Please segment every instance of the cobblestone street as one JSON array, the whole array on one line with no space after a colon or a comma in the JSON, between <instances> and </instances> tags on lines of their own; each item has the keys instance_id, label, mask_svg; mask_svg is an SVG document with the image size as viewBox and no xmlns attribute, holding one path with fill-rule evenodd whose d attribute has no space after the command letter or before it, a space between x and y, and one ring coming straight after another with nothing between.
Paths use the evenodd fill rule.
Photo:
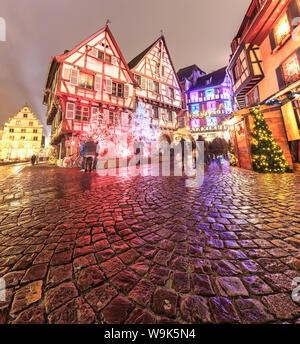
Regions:
<instances>
[{"instance_id":1,"label":"cobblestone street","mask_svg":"<svg viewBox=\"0 0 300 344\"><path fill-rule=\"evenodd\" d=\"M262 175L240 169L225 167L220 171L211 166L206 172L204 184L197 189L185 189L185 177L100 177L96 173L86 174L78 170L44 166L26 166L16 174L11 167L1 166L0 171L0 277L4 277L7 288L7 301L0 303L0 323L105 323L109 324L134 323L300 323L300 304L292 301L292 280L300 275L300 174Z\"/></svg>"}]
</instances>

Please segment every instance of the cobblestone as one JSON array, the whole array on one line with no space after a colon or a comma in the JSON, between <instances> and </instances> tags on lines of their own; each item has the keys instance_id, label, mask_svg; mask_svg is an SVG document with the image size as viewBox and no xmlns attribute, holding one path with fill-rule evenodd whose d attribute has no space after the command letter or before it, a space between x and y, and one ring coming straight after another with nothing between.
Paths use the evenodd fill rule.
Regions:
<instances>
[{"instance_id":1,"label":"cobblestone","mask_svg":"<svg viewBox=\"0 0 300 344\"><path fill-rule=\"evenodd\" d=\"M7 287L7 301L0 303L0 323L105 323L109 324L226 323L299 323L300 304L292 300L293 279L300 276L300 207L299 202L300 174L264 175L225 166L221 172L212 166L206 171L204 184L196 189L185 189L185 177L100 177L96 173L86 174L74 169L62 169L55 167L27 167L15 175L12 167L0 167L0 260L0 277L4 277Z\"/></svg>"}]
</instances>

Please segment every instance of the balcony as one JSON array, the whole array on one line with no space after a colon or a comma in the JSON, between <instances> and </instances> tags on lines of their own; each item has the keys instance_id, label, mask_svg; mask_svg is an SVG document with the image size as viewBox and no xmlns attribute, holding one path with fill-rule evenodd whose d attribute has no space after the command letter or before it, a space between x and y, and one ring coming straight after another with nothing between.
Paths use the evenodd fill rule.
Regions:
<instances>
[{"instance_id":1,"label":"balcony","mask_svg":"<svg viewBox=\"0 0 300 344\"><path fill-rule=\"evenodd\" d=\"M228 70L232 83L233 94L237 99L241 108L245 106L245 95L254 87L264 78L261 62L261 57L259 48L256 46L242 44L228 66Z\"/></svg>"}]
</instances>

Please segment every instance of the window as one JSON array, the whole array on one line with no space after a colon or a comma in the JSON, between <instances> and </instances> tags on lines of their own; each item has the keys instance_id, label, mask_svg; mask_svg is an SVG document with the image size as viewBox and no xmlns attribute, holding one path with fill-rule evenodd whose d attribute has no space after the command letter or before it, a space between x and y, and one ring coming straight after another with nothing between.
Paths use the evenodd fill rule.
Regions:
<instances>
[{"instance_id":1,"label":"window","mask_svg":"<svg viewBox=\"0 0 300 344\"><path fill-rule=\"evenodd\" d=\"M76 107L75 115L75 119L78 120L85 121L89 121L89 108L84 106L78 105Z\"/></svg>"},{"instance_id":2,"label":"window","mask_svg":"<svg viewBox=\"0 0 300 344\"><path fill-rule=\"evenodd\" d=\"M14 129L10 128L9 131L11 133L15 132L14 131Z\"/></svg>"},{"instance_id":3,"label":"window","mask_svg":"<svg viewBox=\"0 0 300 344\"><path fill-rule=\"evenodd\" d=\"M212 102L207 102L207 111L210 112L215 112L216 110L216 102L214 101L210 101Z\"/></svg>"},{"instance_id":4,"label":"window","mask_svg":"<svg viewBox=\"0 0 300 344\"><path fill-rule=\"evenodd\" d=\"M104 53L98 50L98 58L102 60L104 60Z\"/></svg>"},{"instance_id":5,"label":"window","mask_svg":"<svg viewBox=\"0 0 300 344\"><path fill-rule=\"evenodd\" d=\"M274 34L277 45L278 45L282 44L286 37L290 34L291 30L291 29L287 15L286 13L281 19L276 26L274 30Z\"/></svg>"},{"instance_id":6,"label":"window","mask_svg":"<svg viewBox=\"0 0 300 344\"><path fill-rule=\"evenodd\" d=\"M222 90L223 98L228 99L230 99L231 95L230 93L230 89L228 88L223 88Z\"/></svg>"},{"instance_id":7,"label":"window","mask_svg":"<svg viewBox=\"0 0 300 344\"><path fill-rule=\"evenodd\" d=\"M33 141L38 141L38 137L36 136L34 136L33 139Z\"/></svg>"},{"instance_id":8,"label":"window","mask_svg":"<svg viewBox=\"0 0 300 344\"><path fill-rule=\"evenodd\" d=\"M159 93L159 83L157 81L153 81L153 90L155 93Z\"/></svg>"},{"instance_id":9,"label":"window","mask_svg":"<svg viewBox=\"0 0 300 344\"><path fill-rule=\"evenodd\" d=\"M206 120L206 125L209 126L217 126L218 122L217 117L207 117Z\"/></svg>"},{"instance_id":10,"label":"window","mask_svg":"<svg viewBox=\"0 0 300 344\"><path fill-rule=\"evenodd\" d=\"M33 133L37 133L39 131L37 129L33 129Z\"/></svg>"},{"instance_id":11,"label":"window","mask_svg":"<svg viewBox=\"0 0 300 344\"><path fill-rule=\"evenodd\" d=\"M14 140L14 136L9 136L9 140L13 141Z\"/></svg>"},{"instance_id":12,"label":"window","mask_svg":"<svg viewBox=\"0 0 300 344\"><path fill-rule=\"evenodd\" d=\"M179 126L180 128L184 128L185 126L185 118L184 117L180 117L179 120Z\"/></svg>"},{"instance_id":13,"label":"window","mask_svg":"<svg viewBox=\"0 0 300 344\"><path fill-rule=\"evenodd\" d=\"M20 125L22 123L20 121L16 121L16 125Z\"/></svg>"},{"instance_id":14,"label":"window","mask_svg":"<svg viewBox=\"0 0 300 344\"><path fill-rule=\"evenodd\" d=\"M68 119L74 119L75 104L70 102L67 102L66 105L66 114L65 118Z\"/></svg>"},{"instance_id":15,"label":"window","mask_svg":"<svg viewBox=\"0 0 300 344\"><path fill-rule=\"evenodd\" d=\"M174 99L175 97L175 93L173 88L169 87L169 95L171 99Z\"/></svg>"},{"instance_id":16,"label":"window","mask_svg":"<svg viewBox=\"0 0 300 344\"><path fill-rule=\"evenodd\" d=\"M27 118L28 116L28 115L24 113L23 116L23 118Z\"/></svg>"},{"instance_id":17,"label":"window","mask_svg":"<svg viewBox=\"0 0 300 344\"><path fill-rule=\"evenodd\" d=\"M160 65L157 63L155 66L155 72L158 76L160 73Z\"/></svg>"},{"instance_id":18,"label":"window","mask_svg":"<svg viewBox=\"0 0 300 344\"><path fill-rule=\"evenodd\" d=\"M165 74L165 68L166 67L162 66L161 74L164 78Z\"/></svg>"},{"instance_id":19,"label":"window","mask_svg":"<svg viewBox=\"0 0 300 344\"><path fill-rule=\"evenodd\" d=\"M172 111L170 110L168 110L168 119L171 123L173 120Z\"/></svg>"},{"instance_id":20,"label":"window","mask_svg":"<svg viewBox=\"0 0 300 344\"><path fill-rule=\"evenodd\" d=\"M85 88L89 89L93 89L93 76L89 74L84 73L80 73L79 84L79 86Z\"/></svg>"},{"instance_id":21,"label":"window","mask_svg":"<svg viewBox=\"0 0 300 344\"><path fill-rule=\"evenodd\" d=\"M21 136L20 140L21 138L21 140L25 140L25 136Z\"/></svg>"},{"instance_id":22,"label":"window","mask_svg":"<svg viewBox=\"0 0 300 344\"><path fill-rule=\"evenodd\" d=\"M205 98L206 96L207 100L211 100L214 99L215 95L215 93L214 89L206 89L205 92Z\"/></svg>"},{"instance_id":23,"label":"window","mask_svg":"<svg viewBox=\"0 0 300 344\"><path fill-rule=\"evenodd\" d=\"M111 63L111 56L106 54L105 55L105 62Z\"/></svg>"},{"instance_id":24,"label":"window","mask_svg":"<svg viewBox=\"0 0 300 344\"><path fill-rule=\"evenodd\" d=\"M225 100L224 102L225 112L227 113L231 113L232 111L232 105L230 100Z\"/></svg>"},{"instance_id":25,"label":"window","mask_svg":"<svg viewBox=\"0 0 300 344\"><path fill-rule=\"evenodd\" d=\"M191 107L191 113L194 114L199 114L200 110L200 108L199 104L192 104Z\"/></svg>"},{"instance_id":26,"label":"window","mask_svg":"<svg viewBox=\"0 0 300 344\"><path fill-rule=\"evenodd\" d=\"M296 54L293 54L287 61L283 63L282 67L283 77L286 84L289 84L299 79L300 75L300 67L298 58Z\"/></svg>"},{"instance_id":27,"label":"window","mask_svg":"<svg viewBox=\"0 0 300 344\"><path fill-rule=\"evenodd\" d=\"M154 119L158 119L159 117L159 111L157 106L155 106L154 105L153 110Z\"/></svg>"},{"instance_id":28,"label":"window","mask_svg":"<svg viewBox=\"0 0 300 344\"><path fill-rule=\"evenodd\" d=\"M191 102L198 102L198 92L194 92L190 93L190 98Z\"/></svg>"},{"instance_id":29,"label":"window","mask_svg":"<svg viewBox=\"0 0 300 344\"><path fill-rule=\"evenodd\" d=\"M124 86L125 85L114 82L112 82L112 95L118 96L119 97L123 97L124 95Z\"/></svg>"},{"instance_id":30,"label":"window","mask_svg":"<svg viewBox=\"0 0 300 344\"><path fill-rule=\"evenodd\" d=\"M29 126L33 126L33 122L31 120L29 123Z\"/></svg>"},{"instance_id":31,"label":"window","mask_svg":"<svg viewBox=\"0 0 300 344\"><path fill-rule=\"evenodd\" d=\"M26 129L21 129L21 133L26 133Z\"/></svg>"},{"instance_id":32,"label":"window","mask_svg":"<svg viewBox=\"0 0 300 344\"><path fill-rule=\"evenodd\" d=\"M245 99L246 101L246 106L251 106L258 105L260 101L259 98L259 96L258 87L256 87L250 92L249 92Z\"/></svg>"},{"instance_id":33,"label":"window","mask_svg":"<svg viewBox=\"0 0 300 344\"><path fill-rule=\"evenodd\" d=\"M134 74L134 78L139 86L141 86L141 76L136 74Z\"/></svg>"},{"instance_id":34,"label":"window","mask_svg":"<svg viewBox=\"0 0 300 344\"><path fill-rule=\"evenodd\" d=\"M114 124L114 113L110 111L109 114L109 124Z\"/></svg>"}]
</instances>

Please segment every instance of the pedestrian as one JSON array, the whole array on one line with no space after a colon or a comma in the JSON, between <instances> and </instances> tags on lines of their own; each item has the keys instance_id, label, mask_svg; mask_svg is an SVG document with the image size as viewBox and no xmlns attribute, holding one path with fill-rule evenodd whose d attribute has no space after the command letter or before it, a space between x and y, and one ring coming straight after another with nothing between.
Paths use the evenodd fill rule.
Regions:
<instances>
[{"instance_id":1,"label":"pedestrian","mask_svg":"<svg viewBox=\"0 0 300 344\"><path fill-rule=\"evenodd\" d=\"M36 159L36 155L34 153L31 157L31 159L32 167L35 163Z\"/></svg>"},{"instance_id":2,"label":"pedestrian","mask_svg":"<svg viewBox=\"0 0 300 344\"><path fill-rule=\"evenodd\" d=\"M100 146L100 142L98 142L100 141L96 142L96 153L93 164L93 170L96 170L97 168L97 164L99 157L101 147Z\"/></svg>"},{"instance_id":3,"label":"pedestrian","mask_svg":"<svg viewBox=\"0 0 300 344\"><path fill-rule=\"evenodd\" d=\"M81 142L81 149L80 154L82 158L81 165L81 171L85 171L85 160L86 160L84 155L84 151L85 143L87 141L83 140Z\"/></svg>"},{"instance_id":4,"label":"pedestrian","mask_svg":"<svg viewBox=\"0 0 300 344\"><path fill-rule=\"evenodd\" d=\"M90 139L85 142L84 147L85 166L85 172L89 171L90 172L92 171L93 161L95 158L96 154L96 150L97 146L95 142L91 139Z\"/></svg>"}]
</instances>

